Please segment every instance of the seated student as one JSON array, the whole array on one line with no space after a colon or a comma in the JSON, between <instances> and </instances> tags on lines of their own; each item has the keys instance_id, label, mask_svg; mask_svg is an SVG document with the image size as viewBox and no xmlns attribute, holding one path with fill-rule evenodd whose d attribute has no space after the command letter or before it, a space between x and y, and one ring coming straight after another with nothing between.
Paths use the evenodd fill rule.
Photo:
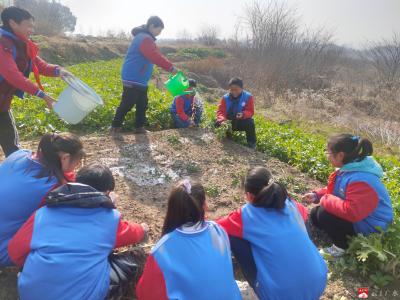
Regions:
<instances>
[{"instance_id":1,"label":"seated student","mask_svg":"<svg viewBox=\"0 0 400 300\"><path fill-rule=\"evenodd\" d=\"M276 183L270 183L271 175L269 171L262 167L255 167L248 172L244 185L248 203L228 216L217 221L229 234L232 252L238 261L245 277L260 299L273 299L302 300L319 299L325 289L327 278L327 267L317 249L307 235L304 223L295 203L289 199L286 190L280 185Z\"/></svg>"},{"instance_id":2,"label":"seated student","mask_svg":"<svg viewBox=\"0 0 400 300\"><path fill-rule=\"evenodd\" d=\"M191 93L175 97L171 106L170 110L174 124L175 128L186 128L190 126L197 126L200 124L203 110L201 103L196 98L196 94L195 87L197 86L197 82L193 79L189 79L189 87L186 91Z\"/></svg>"},{"instance_id":3,"label":"seated student","mask_svg":"<svg viewBox=\"0 0 400 300\"><path fill-rule=\"evenodd\" d=\"M27 150L19 150L13 153L0 164L0 266L10 266L13 264L9 257L7 249L9 241L22 225L26 222L33 212L43 205L44 197L53 189L58 186L74 179L73 171L80 163L84 155L83 146L80 140L77 136L67 133L55 134L47 133L41 139L38 147L37 154Z\"/></svg>"},{"instance_id":4,"label":"seated student","mask_svg":"<svg viewBox=\"0 0 400 300\"><path fill-rule=\"evenodd\" d=\"M385 187L381 181L383 174L382 167L372 158L373 146L369 140L348 134L342 134L330 138L327 145L327 155L330 162L337 170L331 174L327 187L305 195L303 199L307 202L320 204L311 211L310 217L312 224L326 232L333 241L332 247L323 249L322 253L335 257L341 257L348 246L347 237L360 233L367 234L379 232L377 226L382 230L386 230L388 226L393 220L393 211L390 197Z\"/></svg>"},{"instance_id":5,"label":"seated student","mask_svg":"<svg viewBox=\"0 0 400 300\"><path fill-rule=\"evenodd\" d=\"M247 143L250 148L255 149L256 145L256 138L255 125L253 117L254 113L254 97L247 91L243 90L243 81L239 78L232 78L229 83L229 93L223 96L217 110L217 118L216 125L219 126L224 122L230 120L232 123L232 131L245 131L246 135Z\"/></svg>"},{"instance_id":6,"label":"seated student","mask_svg":"<svg viewBox=\"0 0 400 300\"><path fill-rule=\"evenodd\" d=\"M113 249L134 244L144 239L149 227L145 224L136 224L122 221L120 213L115 209L115 205L110 193L115 188L115 183L112 173L108 168L101 165L84 166L77 174L76 183L68 183L51 192L46 198L45 206L35 212L12 239L9 245L10 257L19 266L24 266L18 280L19 299L45 300L64 299L105 299L109 291L110 284L116 284L110 278L114 270L110 268L109 256ZM122 265L118 264L119 269L126 269L132 276L137 275L130 269L136 267L128 261Z\"/></svg>"},{"instance_id":7,"label":"seated student","mask_svg":"<svg viewBox=\"0 0 400 300\"><path fill-rule=\"evenodd\" d=\"M213 300L228 299L242 299L234 277L228 238L220 226L213 222L205 221L205 191L201 184L197 183L191 184L187 179L176 185L171 192L168 201L168 206L161 239L152 250L147 260L143 274L137 285L137 300L188 299L192 300L203 299Z\"/></svg>"}]
</instances>

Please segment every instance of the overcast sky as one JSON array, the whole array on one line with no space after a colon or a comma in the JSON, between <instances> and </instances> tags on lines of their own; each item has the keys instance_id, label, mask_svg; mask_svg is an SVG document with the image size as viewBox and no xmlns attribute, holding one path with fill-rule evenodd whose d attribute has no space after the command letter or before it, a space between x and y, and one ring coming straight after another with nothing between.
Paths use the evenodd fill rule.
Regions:
<instances>
[{"instance_id":1,"label":"overcast sky","mask_svg":"<svg viewBox=\"0 0 400 300\"><path fill-rule=\"evenodd\" d=\"M208 23L217 25L220 29L222 36L227 37L233 34L233 29L238 17L243 16L243 8L246 3L251 3L253 0L143 0L139 1L131 0L60 0L64 4L69 6L78 19L75 32L94 35L105 33L108 29L129 31L133 27L145 23L149 15L158 15L164 20L165 28L161 38L175 38L181 29L187 29L191 34L195 35L203 25ZM362 46L366 40L373 40L390 37L394 31L400 32L400 0L287 0L288 5L295 6L305 26L315 28L322 25L333 31L335 35L335 41L340 44L356 47Z\"/></svg>"}]
</instances>

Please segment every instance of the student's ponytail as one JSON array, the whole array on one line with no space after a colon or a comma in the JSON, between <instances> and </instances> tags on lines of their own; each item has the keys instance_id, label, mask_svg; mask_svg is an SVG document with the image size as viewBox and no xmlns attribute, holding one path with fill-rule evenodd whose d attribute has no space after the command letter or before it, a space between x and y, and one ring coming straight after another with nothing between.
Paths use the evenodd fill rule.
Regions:
<instances>
[{"instance_id":1,"label":"student's ponytail","mask_svg":"<svg viewBox=\"0 0 400 300\"><path fill-rule=\"evenodd\" d=\"M49 179L54 176L61 183L65 181L68 181L63 172L60 158L59 154L62 152L70 154L71 159L74 160L82 159L85 154L83 150L83 146L78 136L70 133L46 133L41 139L38 146L37 154L40 162L44 167L36 176L36 178L50 177Z\"/></svg>"},{"instance_id":2,"label":"student's ponytail","mask_svg":"<svg viewBox=\"0 0 400 300\"><path fill-rule=\"evenodd\" d=\"M335 154L341 152L345 154L343 161L343 164L360 161L373 154L373 146L370 140L353 135L349 134L340 134L342 135L337 135L330 138L328 142L328 150Z\"/></svg>"},{"instance_id":3,"label":"student's ponytail","mask_svg":"<svg viewBox=\"0 0 400 300\"><path fill-rule=\"evenodd\" d=\"M283 209L285 207L285 203L288 198L288 194L286 189L282 185L278 183L272 183L262 189L255 197L254 201L252 203L254 206L259 207L279 209Z\"/></svg>"}]
</instances>

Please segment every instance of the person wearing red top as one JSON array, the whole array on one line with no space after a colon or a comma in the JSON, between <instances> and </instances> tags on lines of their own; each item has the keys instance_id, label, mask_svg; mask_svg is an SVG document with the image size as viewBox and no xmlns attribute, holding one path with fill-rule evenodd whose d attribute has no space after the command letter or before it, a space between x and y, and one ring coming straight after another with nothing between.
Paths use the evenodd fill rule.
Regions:
<instances>
[{"instance_id":1,"label":"person wearing red top","mask_svg":"<svg viewBox=\"0 0 400 300\"><path fill-rule=\"evenodd\" d=\"M254 118L253 120L254 112L254 97L247 91L243 90L243 81L239 78L232 78L229 83L229 93L223 96L218 107L216 126L219 127L223 122L232 121L232 131L245 131L248 146L254 150L256 147L256 136Z\"/></svg>"},{"instance_id":2,"label":"person wearing red top","mask_svg":"<svg viewBox=\"0 0 400 300\"><path fill-rule=\"evenodd\" d=\"M37 96L45 100L47 106L51 109L55 100L45 93L41 84L39 75L50 76L48 77L70 76L70 73L56 65L51 65L47 63L38 56L39 48L29 39L33 32L34 22L34 17L27 11L23 9L11 6L3 10L1 14L2 25L0 28L0 130L0 144L4 152L6 157L19 149L19 139L14 119L10 109L12 100L15 95L23 99L24 92ZM36 85L29 80L29 75L32 71L35 75Z\"/></svg>"},{"instance_id":3,"label":"person wearing red top","mask_svg":"<svg viewBox=\"0 0 400 300\"><path fill-rule=\"evenodd\" d=\"M144 223L140 224L124 221L115 206L116 196L113 192L115 185L115 180L109 168L98 164L93 164L80 169L76 177L76 183L68 183L51 192L46 198L44 206L33 214L30 218L10 241L9 248L10 257L17 266L23 267L18 280L18 288L20 299L39 299L43 300L62 299L104 299L108 297L114 299L119 298L122 285L128 285L137 275L138 267L130 251L110 255L114 248L132 245L144 240L147 236L148 230L148 225Z\"/></svg>"}]
</instances>

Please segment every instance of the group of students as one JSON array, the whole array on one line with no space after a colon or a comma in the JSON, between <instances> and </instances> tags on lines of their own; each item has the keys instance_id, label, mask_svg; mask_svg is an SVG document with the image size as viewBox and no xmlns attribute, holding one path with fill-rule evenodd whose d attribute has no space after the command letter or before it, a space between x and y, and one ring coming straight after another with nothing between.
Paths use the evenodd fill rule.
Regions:
<instances>
[{"instance_id":1,"label":"group of students","mask_svg":"<svg viewBox=\"0 0 400 300\"><path fill-rule=\"evenodd\" d=\"M231 254L236 258L246 279L260 299L319 299L326 286L327 268L321 254L338 257L344 254L348 244L348 237L358 234L369 234L386 230L393 219L393 210L389 195L381 180L384 171L372 157L373 151L371 141L349 134L331 137L327 144L327 157L336 170L330 177L327 187L304 194L303 202L316 205L311 211L291 197L284 187L274 181L269 170L261 166L250 169L243 181L246 204L230 214L215 221L206 219L207 202L204 187L199 183L185 179L174 185L170 193L161 238L152 249L136 287L137 299L242 299L234 277ZM69 72L57 66L48 65L37 56L37 47L29 39L33 25L33 17L23 9L11 7L4 10L1 15L3 26L0 30L0 142L7 158L0 163L0 267L15 266L19 267L18 288L20 299L100 299L111 298L118 294L123 284L137 280L138 267L133 257L127 252L114 253L114 249L137 244L147 239L149 228L145 223L140 224L124 221L116 208L115 182L111 171L103 165L95 164L81 167L75 174L85 156L84 147L78 136L68 133L45 134L41 139L36 152L19 149L17 133L10 109L13 94L21 95L23 91L42 97L50 108L54 100L43 92L38 74L53 76L69 76ZM155 37L161 33L164 25L159 17L151 17L147 24L133 30L134 37L123 66L123 97L112 124L113 133L119 131L127 112L136 104L136 133L145 133L147 102L147 86L154 63L173 73L178 70L161 55L155 44ZM243 81L234 77L229 84L229 93L222 97L218 110L216 126L231 120L233 129L246 131L248 147L255 148L254 100L251 94L243 89ZM175 98L170 110L176 127L196 126L200 123L202 110L195 98L196 81L190 79L190 86L186 94ZM309 237L309 229L313 226L325 231L332 240L334 245L319 252ZM35 73L36 85L27 79L31 70Z\"/></svg>"},{"instance_id":2,"label":"group of students","mask_svg":"<svg viewBox=\"0 0 400 300\"><path fill-rule=\"evenodd\" d=\"M303 198L305 202L319 203L309 214L307 208L292 198L283 186L275 182L269 170L261 166L250 168L243 181L246 204L230 214L215 221L206 219L207 205L205 189L200 183L185 179L174 185L169 193L161 238L152 249L136 287L137 299L241 299L241 294L235 281L231 256L235 257L246 280L260 299L318 299L323 294L327 279L327 267L321 254L309 237L308 228L315 226L326 232L333 241L333 246L322 251L336 258L344 254L349 237L358 234L368 234L385 230L392 221L393 215L390 197L380 179L383 174L381 167L372 157L372 145L368 140L347 134L331 137L327 144L327 155L333 166L338 168L331 176L326 188L308 193ZM148 225L124 221L116 208L115 182L111 171L103 165L95 164L84 166L75 174L85 156L83 145L78 136L68 133L54 134L48 133L41 138L37 151L17 150L7 157L0 166L0 266L19 266L18 287L20 299L112 299L127 282L133 283L137 277L138 267L133 257L124 252L115 254L114 249L139 243L147 239L149 229Z\"/></svg>"}]
</instances>

